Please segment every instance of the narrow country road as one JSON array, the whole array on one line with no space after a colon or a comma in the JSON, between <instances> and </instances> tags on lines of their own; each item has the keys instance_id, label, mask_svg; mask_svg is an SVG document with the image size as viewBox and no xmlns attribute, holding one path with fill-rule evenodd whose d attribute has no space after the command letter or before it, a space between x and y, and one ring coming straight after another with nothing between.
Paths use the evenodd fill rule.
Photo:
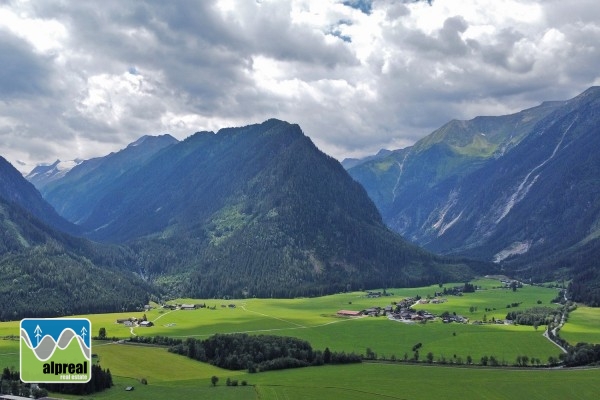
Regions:
<instances>
[{"instance_id":1,"label":"narrow country road","mask_svg":"<svg viewBox=\"0 0 600 400\"><path fill-rule=\"evenodd\" d=\"M552 329L552 334L555 338L557 334L558 330L562 328L565 323L567 312L568 312L566 308L563 311L559 325ZM555 341L551 339L548 333L548 327L543 334L543 336L553 343L555 345L560 348L563 353L567 353L567 350L559 344L555 342ZM564 295L565 305L568 300L566 290L564 291Z\"/></svg>"}]
</instances>

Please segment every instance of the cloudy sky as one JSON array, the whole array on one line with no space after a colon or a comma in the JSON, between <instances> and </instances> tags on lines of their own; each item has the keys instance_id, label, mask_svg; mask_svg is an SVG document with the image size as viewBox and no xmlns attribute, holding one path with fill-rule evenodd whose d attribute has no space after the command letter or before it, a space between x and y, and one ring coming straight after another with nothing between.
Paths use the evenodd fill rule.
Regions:
<instances>
[{"instance_id":1,"label":"cloudy sky","mask_svg":"<svg viewBox=\"0 0 600 400\"><path fill-rule=\"evenodd\" d=\"M101 156L120 149L145 134L169 133L181 140L194 132L255 123L274 117L299 124L321 150L339 159L371 154L382 148L395 149L409 145L451 119L469 119L479 115L501 115L534 106L545 100L565 100L600 82L600 3L596 0L329 0L294 0L100 1L56 0L34 1L0 0L0 154L23 171L35 163Z\"/></svg>"}]
</instances>

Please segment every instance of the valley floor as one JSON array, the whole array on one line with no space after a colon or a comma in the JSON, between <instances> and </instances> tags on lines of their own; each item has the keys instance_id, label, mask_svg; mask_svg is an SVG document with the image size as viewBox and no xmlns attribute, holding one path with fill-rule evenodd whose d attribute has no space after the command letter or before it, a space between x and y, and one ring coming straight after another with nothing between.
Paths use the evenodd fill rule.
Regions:
<instances>
[{"instance_id":1,"label":"valley floor","mask_svg":"<svg viewBox=\"0 0 600 400\"><path fill-rule=\"evenodd\" d=\"M514 364L517 357L526 356L544 366L549 357L558 357L560 349L543 337L544 327L485 323L481 325L437 322L405 324L378 317L349 318L336 316L338 310L360 310L389 304L411 296L430 297L441 288L437 286L408 289L387 289L390 296L368 297L360 291L316 298L290 299L203 300L179 299L180 304L205 304L207 308L191 310L168 310L159 308L132 313L89 315L94 332L104 327L108 337L127 338L133 334L138 336L207 337L216 333L243 332L292 336L309 341L314 349L374 354L377 361L351 365L326 366L256 373L226 370L170 353L164 347L132 345L109 341L95 341L92 348L102 367L110 369L115 385L112 389L86 397L97 399L209 398L224 399L321 399L333 398L356 399L496 399L517 398L540 399L593 398L600 390L600 369L589 369L484 367L464 365L469 357L476 365L484 356L492 356L508 365ZM445 296L445 301L438 304L421 304L413 306L438 315L444 313L468 316L470 322L505 318L508 308L526 309L541 304L550 305L558 289L538 286L525 286L517 291L507 290L491 279L476 281L481 290L459 296ZM571 342L583 339L591 343L600 343L599 309L580 308L572 312L563 329L565 338ZM0 366L19 368L19 346L17 340L1 340L0 345ZM444 362L456 364L452 366L404 363L397 360L414 357L413 348L418 342L421 362L430 353L433 364ZM132 317L142 318L144 314L153 327L126 326L116 320ZM18 335L19 321L0 323L0 336ZM238 381L238 386L226 386L227 378ZM215 388L211 384L212 375L220 378ZM127 386L134 386L134 391L124 391ZM56 393L55 397L76 398L62 395Z\"/></svg>"}]
</instances>

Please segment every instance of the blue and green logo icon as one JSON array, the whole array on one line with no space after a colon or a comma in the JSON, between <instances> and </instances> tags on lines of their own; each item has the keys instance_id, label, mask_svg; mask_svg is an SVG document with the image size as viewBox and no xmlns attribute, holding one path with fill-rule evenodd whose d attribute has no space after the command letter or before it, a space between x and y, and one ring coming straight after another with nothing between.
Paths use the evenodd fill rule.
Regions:
<instances>
[{"instance_id":1,"label":"blue and green logo icon","mask_svg":"<svg viewBox=\"0 0 600 400\"><path fill-rule=\"evenodd\" d=\"M91 342L90 338L91 324L89 320L84 318L59 318L57 319L23 319L20 324L20 372L22 381L28 383L85 383L91 380Z\"/></svg>"}]
</instances>

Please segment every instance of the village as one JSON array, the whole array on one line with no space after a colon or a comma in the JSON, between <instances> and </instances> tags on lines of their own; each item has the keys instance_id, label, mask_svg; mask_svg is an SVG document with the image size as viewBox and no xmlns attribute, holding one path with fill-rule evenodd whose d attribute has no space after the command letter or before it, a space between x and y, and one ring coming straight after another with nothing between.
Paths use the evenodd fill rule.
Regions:
<instances>
[{"instance_id":1,"label":"village","mask_svg":"<svg viewBox=\"0 0 600 400\"><path fill-rule=\"evenodd\" d=\"M394 320L399 322L412 323L434 320L437 317L428 311L420 310L415 310L412 306L419 304L425 304L430 301L427 300L410 297L383 307L379 306L376 306L357 311L349 310L339 310L336 314L341 317L363 317L367 316L372 317L386 316L389 320ZM446 300L436 298L435 301L441 302ZM451 322L449 320L444 322Z\"/></svg>"},{"instance_id":2,"label":"village","mask_svg":"<svg viewBox=\"0 0 600 400\"><path fill-rule=\"evenodd\" d=\"M344 309L336 312L336 316L349 318L366 317L376 317L383 316L393 321L408 323L426 323L430 321L439 320L445 323L458 323L480 325L487 323L502 324L513 324L511 320L494 319L481 321L477 320L472 321L467 317L446 311L437 316L426 310L418 310L412 307L417 305L434 304L441 304L447 302L447 296L461 296L465 293L474 292L477 288L468 282L464 286L444 287L442 291L436 291L433 295L426 298L419 296L405 298L399 301L391 301L390 305L380 306L375 306L359 310L350 310ZM205 303L185 304L169 304L165 303L159 307L166 310L182 310L186 311L202 309L217 310L217 305L209 306ZM139 327L153 327L153 322L147 320L145 314L140 318L132 317L115 320L116 322L132 328ZM390 298L393 294L382 291L366 291L364 297L372 299ZM502 278L501 283L506 288L522 287L522 282ZM237 307L235 303L220 304L220 308L226 308L233 309ZM153 307L147 304L143 311L149 311Z\"/></svg>"},{"instance_id":3,"label":"village","mask_svg":"<svg viewBox=\"0 0 600 400\"><path fill-rule=\"evenodd\" d=\"M419 296L405 298L397 302L393 300L390 305L383 306L375 306L360 310L341 310L337 311L336 315L342 317L375 317L384 316L393 321L408 323L426 323L429 321L440 320L444 323L461 323L466 324L470 322L470 318L454 313L450 313L446 311L439 315L435 315L428 311L424 310L417 310L412 307L417 305L432 304L441 304L448 301L445 296L462 296L463 293L476 291L474 286L466 283L464 286L458 286L450 288L446 288L441 292L435 292L432 298L422 298ZM475 325L481 325L489 322L497 324L510 324L513 322L509 320L494 319L493 321L472 321L471 323ZM374 299L391 296L384 291L380 292L368 291L365 297ZM509 281L506 285L510 285Z\"/></svg>"}]
</instances>

